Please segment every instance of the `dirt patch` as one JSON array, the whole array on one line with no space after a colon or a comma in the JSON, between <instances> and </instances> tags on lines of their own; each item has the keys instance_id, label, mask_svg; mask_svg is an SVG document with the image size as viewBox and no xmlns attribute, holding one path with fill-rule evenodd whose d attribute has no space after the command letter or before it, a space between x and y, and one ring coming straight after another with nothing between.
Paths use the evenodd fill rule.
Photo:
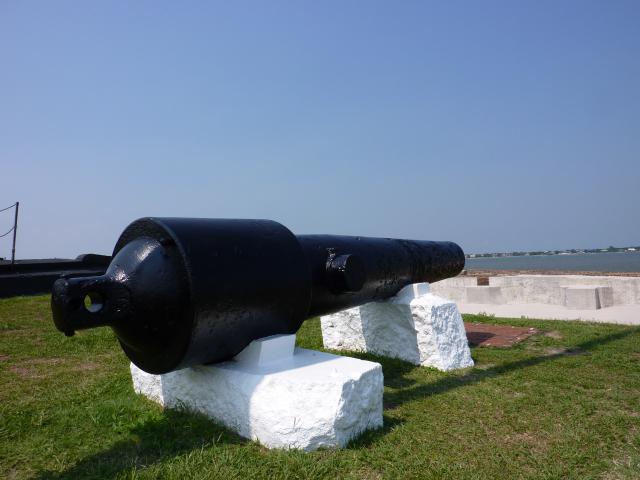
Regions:
<instances>
[{"instance_id":1,"label":"dirt patch","mask_svg":"<svg viewBox=\"0 0 640 480\"><path fill-rule=\"evenodd\" d=\"M361 468L361 469L357 471L357 478L369 480L376 480L384 478L381 473L367 466L366 466Z\"/></svg>"},{"instance_id":2,"label":"dirt patch","mask_svg":"<svg viewBox=\"0 0 640 480\"><path fill-rule=\"evenodd\" d=\"M544 354L547 356L567 356L586 355L590 355L590 352L579 348L549 348L544 350Z\"/></svg>"},{"instance_id":3,"label":"dirt patch","mask_svg":"<svg viewBox=\"0 0 640 480\"><path fill-rule=\"evenodd\" d=\"M15 340L19 338L21 342L25 339L28 341L35 340L40 343L43 343L40 334L42 333L38 330L34 329L5 329L0 331L0 337L8 337L12 340Z\"/></svg>"},{"instance_id":4,"label":"dirt patch","mask_svg":"<svg viewBox=\"0 0 640 480\"><path fill-rule=\"evenodd\" d=\"M558 331L557 330L553 330L553 331L546 332L545 331L544 336L554 339L559 340L563 338L562 334Z\"/></svg>"},{"instance_id":5,"label":"dirt patch","mask_svg":"<svg viewBox=\"0 0 640 480\"><path fill-rule=\"evenodd\" d=\"M23 378L32 378L30 379L44 378L48 376L57 374L57 370L47 368L59 365L65 365L65 370L69 372L81 372L95 370L101 366L97 363L89 362L76 363L67 359L56 357L44 357L24 360L18 365L9 366L8 370Z\"/></svg>"},{"instance_id":6,"label":"dirt patch","mask_svg":"<svg viewBox=\"0 0 640 480\"><path fill-rule=\"evenodd\" d=\"M2 361L6 361L10 359L9 355L0 354L0 362Z\"/></svg>"},{"instance_id":7,"label":"dirt patch","mask_svg":"<svg viewBox=\"0 0 640 480\"><path fill-rule=\"evenodd\" d=\"M7 480L13 480L20 477L21 475L19 471L14 467L12 467L11 470L8 471L7 476Z\"/></svg>"},{"instance_id":8,"label":"dirt patch","mask_svg":"<svg viewBox=\"0 0 640 480\"><path fill-rule=\"evenodd\" d=\"M35 379L38 378L44 378L45 375L43 375L35 369L21 366L14 366L9 366L9 371L23 378Z\"/></svg>"},{"instance_id":9,"label":"dirt patch","mask_svg":"<svg viewBox=\"0 0 640 480\"><path fill-rule=\"evenodd\" d=\"M72 370L87 371L94 370L100 367L99 366L99 365L95 363L91 362L85 362L73 367L72 366Z\"/></svg>"},{"instance_id":10,"label":"dirt patch","mask_svg":"<svg viewBox=\"0 0 640 480\"><path fill-rule=\"evenodd\" d=\"M487 346L508 348L538 333L537 329L524 327L516 327L505 325L496 325L464 322L468 343L473 346Z\"/></svg>"},{"instance_id":11,"label":"dirt patch","mask_svg":"<svg viewBox=\"0 0 640 480\"><path fill-rule=\"evenodd\" d=\"M546 440L539 435L528 432L523 432L519 433L514 433L506 435L502 440L507 448L512 448L518 446L530 449L540 454L547 452L549 448Z\"/></svg>"},{"instance_id":12,"label":"dirt patch","mask_svg":"<svg viewBox=\"0 0 640 480\"><path fill-rule=\"evenodd\" d=\"M49 358L46 357L42 358L38 358L26 360L24 363L28 365L57 365L65 362L64 358L53 357Z\"/></svg>"},{"instance_id":13,"label":"dirt patch","mask_svg":"<svg viewBox=\"0 0 640 480\"><path fill-rule=\"evenodd\" d=\"M475 369L484 370L488 370L493 368L497 366L496 365L495 363L489 363L479 364L477 363L474 365Z\"/></svg>"},{"instance_id":14,"label":"dirt patch","mask_svg":"<svg viewBox=\"0 0 640 480\"><path fill-rule=\"evenodd\" d=\"M7 334L14 334L17 332L23 332L26 330L24 329L18 328L4 327L0 327L0 335Z\"/></svg>"}]
</instances>

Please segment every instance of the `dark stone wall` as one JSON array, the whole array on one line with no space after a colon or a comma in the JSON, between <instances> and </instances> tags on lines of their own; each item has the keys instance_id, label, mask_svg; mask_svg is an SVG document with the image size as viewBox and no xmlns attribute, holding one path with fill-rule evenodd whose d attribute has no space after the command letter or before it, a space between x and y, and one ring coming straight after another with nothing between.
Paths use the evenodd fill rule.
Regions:
<instances>
[{"instance_id":1,"label":"dark stone wall","mask_svg":"<svg viewBox=\"0 0 640 480\"><path fill-rule=\"evenodd\" d=\"M13 266L10 261L0 261L0 298L4 298L23 295L31 295L49 293L54 282L62 275L85 276L102 275L106 270L111 260L110 256L91 254L79 255L76 259L44 259L18 260Z\"/></svg>"}]
</instances>

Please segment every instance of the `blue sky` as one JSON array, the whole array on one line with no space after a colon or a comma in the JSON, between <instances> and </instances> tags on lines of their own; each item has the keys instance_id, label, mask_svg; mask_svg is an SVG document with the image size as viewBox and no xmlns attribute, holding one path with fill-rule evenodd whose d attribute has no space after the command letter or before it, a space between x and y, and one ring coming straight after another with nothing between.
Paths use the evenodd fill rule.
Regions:
<instances>
[{"instance_id":1,"label":"blue sky","mask_svg":"<svg viewBox=\"0 0 640 480\"><path fill-rule=\"evenodd\" d=\"M140 216L269 218L282 222L296 233L327 233L455 240L468 252L607 246L640 244L640 1L613 1L271 2L30 2L3 0L0 6L0 207L21 201L18 258L67 257L86 252L110 253L122 228ZM11 214L0 212L0 231L11 227ZM0 256L10 256L10 238L0 239Z\"/></svg>"}]
</instances>

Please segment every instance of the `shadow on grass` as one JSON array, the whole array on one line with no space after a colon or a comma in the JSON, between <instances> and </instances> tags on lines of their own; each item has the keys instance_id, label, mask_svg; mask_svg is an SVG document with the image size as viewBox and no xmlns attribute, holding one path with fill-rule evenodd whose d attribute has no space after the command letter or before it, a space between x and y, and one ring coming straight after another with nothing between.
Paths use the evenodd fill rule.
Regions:
<instances>
[{"instance_id":1,"label":"shadow on grass","mask_svg":"<svg viewBox=\"0 0 640 480\"><path fill-rule=\"evenodd\" d=\"M400 390L384 394L384 410L393 409L405 403L429 396L444 393L450 390L472 384L516 370L540 364L563 357L579 354L588 354L589 349L621 339L629 335L640 333L640 329L632 329L586 341L557 353L549 354L507 363L483 370L474 369L465 374L458 376L449 376L430 383L405 388L402 384L413 384L418 383L401 377L415 368L422 368L400 360L383 357L366 353L350 353L352 356L381 363L385 376L384 385ZM361 436L350 443L349 448L367 447L386 435L396 427L404 423L403 418L384 416L384 426L376 430L366 432Z\"/></svg>"},{"instance_id":2,"label":"shadow on grass","mask_svg":"<svg viewBox=\"0 0 640 480\"><path fill-rule=\"evenodd\" d=\"M85 458L69 469L61 473L48 471L41 472L36 479L112 478L129 470L149 466L205 446L225 444L240 444L248 442L202 415L178 410L165 410L162 420L148 422L132 430L129 439L117 443L107 450ZM407 373L419 367L403 361L366 353L349 352L351 356L381 363L385 376L385 385L399 390L384 395L384 410L397 407L405 403L428 396L442 393L516 370L533 366L593 348L638 333L640 329L632 329L583 342L561 352L506 363L483 370L474 369L463 375L445 377L431 383L417 385L415 380L404 378ZM385 414L383 428L367 432L348 444L351 449L366 448L398 426L404 423L403 419Z\"/></svg>"},{"instance_id":3,"label":"shadow on grass","mask_svg":"<svg viewBox=\"0 0 640 480\"><path fill-rule=\"evenodd\" d=\"M425 368L396 358L386 357L372 353L352 351L348 351L326 350L329 352L338 355L345 355L363 360L379 363L382 367L384 376L384 386L392 388L406 388L418 383L413 379L404 376L414 370Z\"/></svg>"},{"instance_id":4,"label":"shadow on grass","mask_svg":"<svg viewBox=\"0 0 640 480\"><path fill-rule=\"evenodd\" d=\"M456 388L472 384L516 370L537 365L570 355L574 355L578 352L588 353L588 350L601 345L621 339L629 335L639 333L640 329L631 329L586 341L556 353L529 358L502 364L483 370L474 369L464 375L456 376L449 376L428 384L424 384L390 393L385 395L385 404L396 406L427 396L440 394Z\"/></svg>"},{"instance_id":5,"label":"shadow on grass","mask_svg":"<svg viewBox=\"0 0 640 480\"><path fill-rule=\"evenodd\" d=\"M55 472L47 471L41 472L34 478L43 479L67 479L112 478L132 469L147 467L190 451L214 444L241 444L247 441L223 428L202 415L185 411L168 409L164 411L162 419L148 422L131 430L129 439L117 442L107 450L86 457L64 472Z\"/></svg>"}]
</instances>

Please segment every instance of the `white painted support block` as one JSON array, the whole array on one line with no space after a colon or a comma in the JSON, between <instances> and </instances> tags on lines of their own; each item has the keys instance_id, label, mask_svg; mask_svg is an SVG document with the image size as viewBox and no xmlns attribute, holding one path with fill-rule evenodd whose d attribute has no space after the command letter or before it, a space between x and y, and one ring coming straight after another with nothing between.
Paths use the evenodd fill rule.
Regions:
<instances>
[{"instance_id":1,"label":"white painted support block","mask_svg":"<svg viewBox=\"0 0 640 480\"><path fill-rule=\"evenodd\" d=\"M264 338L254 341L246 348L233 358L235 361L245 366L265 365L269 363L289 358L294 355L296 335L274 335L269 337Z\"/></svg>"},{"instance_id":2,"label":"white painted support block","mask_svg":"<svg viewBox=\"0 0 640 480\"><path fill-rule=\"evenodd\" d=\"M497 286L465 286L466 294L466 299L467 303L484 304L504 304L501 287Z\"/></svg>"},{"instance_id":3,"label":"white painted support block","mask_svg":"<svg viewBox=\"0 0 640 480\"><path fill-rule=\"evenodd\" d=\"M369 303L364 305L321 317L322 336L325 348L340 350L364 351L401 359L417 365L432 367L445 371L473 366L472 360L462 318L455 303L429 293L429 286L425 283L407 286L395 296L387 301Z\"/></svg>"},{"instance_id":4,"label":"white painted support block","mask_svg":"<svg viewBox=\"0 0 640 480\"><path fill-rule=\"evenodd\" d=\"M381 366L377 363L299 348L295 348L295 335L280 335L253 342L233 360L213 365L195 367L160 375L147 374L131 363L131 372L135 391L166 407L185 407L205 414L246 438L254 439L269 448L314 450L321 447L343 447L362 432L382 426L383 376Z\"/></svg>"}]
</instances>

